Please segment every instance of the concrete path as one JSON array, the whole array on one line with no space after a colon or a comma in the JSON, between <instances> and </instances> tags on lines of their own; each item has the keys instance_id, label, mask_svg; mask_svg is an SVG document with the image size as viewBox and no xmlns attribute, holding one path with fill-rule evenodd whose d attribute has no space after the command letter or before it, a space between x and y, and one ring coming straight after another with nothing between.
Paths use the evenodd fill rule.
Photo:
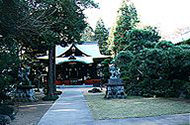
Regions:
<instances>
[{"instance_id":1,"label":"concrete path","mask_svg":"<svg viewBox=\"0 0 190 125\"><path fill-rule=\"evenodd\" d=\"M92 120L91 114L89 110L84 97L81 90L78 88L65 88L67 89L63 89L63 93L58 100L55 101L55 102L49 110L47 111L38 124L39 125L91 125L93 122L93 118Z\"/></svg>"},{"instance_id":2,"label":"concrete path","mask_svg":"<svg viewBox=\"0 0 190 125\"><path fill-rule=\"evenodd\" d=\"M157 117L134 118L121 119L101 120L93 120L85 99L82 93L82 89L76 88L63 88L63 93L60 97L45 114L41 119L38 125L190 125L190 113L186 114L170 115L161 116Z\"/></svg>"}]
</instances>

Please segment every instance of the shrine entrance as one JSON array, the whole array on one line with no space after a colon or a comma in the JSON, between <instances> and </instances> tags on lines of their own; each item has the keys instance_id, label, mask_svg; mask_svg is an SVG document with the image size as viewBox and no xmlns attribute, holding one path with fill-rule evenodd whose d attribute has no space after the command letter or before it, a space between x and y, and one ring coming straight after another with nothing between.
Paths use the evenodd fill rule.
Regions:
<instances>
[{"instance_id":1,"label":"shrine entrance","mask_svg":"<svg viewBox=\"0 0 190 125\"><path fill-rule=\"evenodd\" d=\"M68 63L63 63L59 65L56 66L57 70L57 80L59 81L63 81L64 84L71 85L80 84L78 85L85 83L85 80L94 79L98 78L97 77L97 70L95 68L97 67L93 64L87 64L80 62L66 62Z\"/></svg>"},{"instance_id":2,"label":"shrine entrance","mask_svg":"<svg viewBox=\"0 0 190 125\"><path fill-rule=\"evenodd\" d=\"M94 42L85 42L87 43L79 44L70 44L69 46L65 47L59 46L61 45L56 46L56 61L55 59L56 67L56 84L59 85L79 85L83 84L88 85L93 85L101 82L101 75L99 74L102 74L100 70L100 64L104 59L109 58L111 57L109 56L100 54L98 43ZM48 56L41 56L43 57L38 57L38 59L43 60L48 60Z\"/></svg>"}]
</instances>

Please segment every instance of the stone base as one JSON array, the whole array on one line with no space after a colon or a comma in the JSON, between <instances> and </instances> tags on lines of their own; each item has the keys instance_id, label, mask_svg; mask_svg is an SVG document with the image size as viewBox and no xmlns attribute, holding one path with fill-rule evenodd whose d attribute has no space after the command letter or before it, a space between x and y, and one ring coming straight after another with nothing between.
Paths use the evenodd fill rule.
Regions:
<instances>
[{"instance_id":1,"label":"stone base","mask_svg":"<svg viewBox=\"0 0 190 125\"><path fill-rule=\"evenodd\" d=\"M37 101L34 90L33 89L34 86L22 85L24 86L17 86L17 90L14 95L14 101L21 102L28 102Z\"/></svg>"},{"instance_id":2,"label":"stone base","mask_svg":"<svg viewBox=\"0 0 190 125\"><path fill-rule=\"evenodd\" d=\"M121 80L122 79L110 79L109 78L108 83L106 86L106 93L105 98L107 99L114 98L118 98L122 99L126 98L126 96L124 90L124 85Z\"/></svg>"}]
</instances>

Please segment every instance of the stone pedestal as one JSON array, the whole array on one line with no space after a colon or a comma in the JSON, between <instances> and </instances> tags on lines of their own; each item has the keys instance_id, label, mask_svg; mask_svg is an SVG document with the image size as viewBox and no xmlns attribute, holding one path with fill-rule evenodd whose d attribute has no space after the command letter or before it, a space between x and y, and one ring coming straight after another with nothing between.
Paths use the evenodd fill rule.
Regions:
<instances>
[{"instance_id":1,"label":"stone pedestal","mask_svg":"<svg viewBox=\"0 0 190 125\"><path fill-rule=\"evenodd\" d=\"M34 85L20 85L16 87L18 88L17 89L15 93L15 96L14 100L20 102L36 101L36 98L34 90L33 91Z\"/></svg>"},{"instance_id":2,"label":"stone pedestal","mask_svg":"<svg viewBox=\"0 0 190 125\"><path fill-rule=\"evenodd\" d=\"M117 78L118 79L110 79L108 80L108 84L106 84L106 93L105 97L106 99L113 98L126 98L126 96L124 92L124 84L123 84L121 79Z\"/></svg>"}]
</instances>

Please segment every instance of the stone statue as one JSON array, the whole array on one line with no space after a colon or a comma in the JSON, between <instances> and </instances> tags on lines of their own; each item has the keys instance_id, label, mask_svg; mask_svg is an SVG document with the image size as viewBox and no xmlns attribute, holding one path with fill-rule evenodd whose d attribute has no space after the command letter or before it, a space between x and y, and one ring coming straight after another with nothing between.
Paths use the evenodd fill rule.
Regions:
<instances>
[{"instance_id":1,"label":"stone statue","mask_svg":"<svg viewBox=\"0 0 190 125\"><path fill-rule=\"evenodd\" d=\"M124 90L124 84L123 84L121 79L120 78L120 69L115 66L115 64L110 64L109 66L111 75L110 78L109 80L108 78L108 84L106 84L106 93L105 97L106 99L113 98L126 98Z\"/></svg>"},{"instance_id":2,"label":"stone statue","mask_svg":"<svg viewBox=\"0 0 190 125\"><path fill-rule=\"evenodd\" d=\"M35 101L37 100L35 94L34 90L33 89L34 86L32 84L29 78L30 72L30 68L27 64L24 68L24 69L20 66L18 70L18 75L19 85L17 87L17 91L16 89L14 100L17 101Z\"/></svg>"},{"instance_id":3,"label":"stone statue","mask_svg":"<svg viewBox=\"0 0 190 125\"><path fill-rule=\"evenodd\" d=\"M120 69L118 68L116 68L115 64L112 64L108 67L110 67L110 72L111 74L110 79L119 79L120 77Z\"/></svg>"},{"instance_id":4,"label":"stone statue","mask_svg":"<svg viewBox=\"0 0 190 125\"><path fill-rule=\"evenodd\" d=\"M21 66L20 66L18 70L18 80L20 85L22 85L23 79L23 74Z\"/></svg>"},{"instance_id":5,"label":"stone statue","mask_svg":"<svg viewBox=\"0 0 190 125\"><path fill-rule=\"evenodd\" d=\"M23 77L24 75L24 80L25 84L31 85L31 82L29 78L30 72L30 68L27 64L25 67Z\"/></svg>"}]
</instances>

